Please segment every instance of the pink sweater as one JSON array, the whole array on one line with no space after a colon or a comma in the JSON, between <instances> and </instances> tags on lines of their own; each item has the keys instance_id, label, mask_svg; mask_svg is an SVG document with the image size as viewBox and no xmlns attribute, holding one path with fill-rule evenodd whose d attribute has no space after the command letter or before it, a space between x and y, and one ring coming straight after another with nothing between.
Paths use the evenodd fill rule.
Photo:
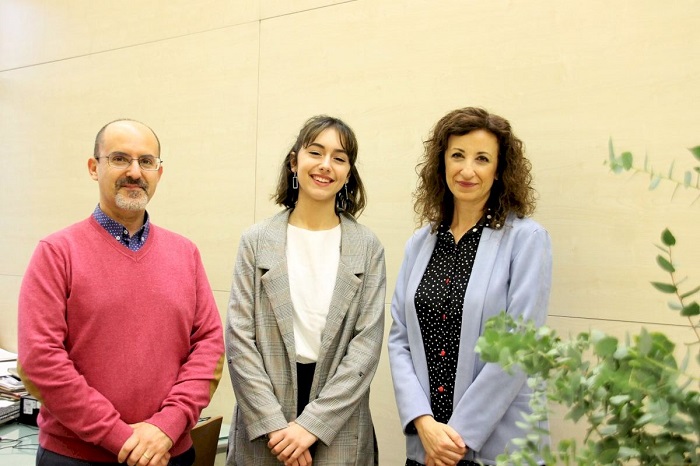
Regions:
<instances>
[{"instance_id":1,"label":"pink sweater","mask_svg":"<svg viewBox=\"0 0 700 466\"><path fill-rule=\"evenodd\" d=\"M116 455L132 432L128 424L144 421L157 426L173 440L172 456L181 454L192 445L188 432L196 423L202 409L208 404L221 376L224 349L221 320L196 246L187 239L152 224L148 240L137 253L121 245L91 217L40 241L23 278L19 300L19 365L26 387L44 403L39 416L40 442L44 448L66 456L91 461L116 462Z\"/></svg>"}]
</instances>

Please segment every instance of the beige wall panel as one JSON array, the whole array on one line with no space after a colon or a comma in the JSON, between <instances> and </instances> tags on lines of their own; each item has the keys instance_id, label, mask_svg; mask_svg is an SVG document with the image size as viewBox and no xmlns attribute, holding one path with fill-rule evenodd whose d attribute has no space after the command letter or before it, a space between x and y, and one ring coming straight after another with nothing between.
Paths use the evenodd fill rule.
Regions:
<instances>
[{"instance_id":1,"label":"beige wall panel","mask_svg":"<svg viewBox=\"0 0 700 466\"><path fill-rule=\"evenodd\" d=\"M0 275L0 348L17 353L17 298L21 282L21 276L16 276Z\"/></svg>"},{"instance_id":2,"label":"beige wall panel","mask_svg":"<svg viewBox=\"0 0 700 466\"><path fill-rule=\"evenodd\" d=\"M384 343L377 371L371 386L370 406L379 448L379 465L405 465L405 441L395 401L387 347L387 342L392 320L390 305L385 305L385 330Z\"/></svg>"},{"instance_id":3,"label":"beige wall panel","mask_svg":"<svg viewBox=\"0 0 700 466\"><path fill-rule=\"evenodd\" d=\"M431 125L448 110L465 105L482 105L507 117L526 144L540 198L537 217L551 232L555 253L555 283L551 312L555 314L665 322L666 316L644 309L649 300L664 300L646 282L665 279L654 264L654 244L664 226L673 226L679 236L696 226L691 194L681 193L672 200L666 186L647 194L644 181L612 176L604 165L609 137L614 137L617 148L653 156L654 165L665 170L674 159L687 170L693 164L684 148L698 145L694 103L700 96L692 78L700 73L700 62L687 59L700 51L700 35L692 25L690 10L700 14L700 5L690 1L660 7L654 2L562 4L554 2L536 7L525 4L447 1L437 9L433 2L355 2L262 21L261 31L258 186L256 220L275 210L263 195L273 188L279 162L301 122L310 115L325 112L342 116L355 128L360 140L360 166L371 200L362 220L376 231L386 246L390 291L400 263L403 244L412 231L411 191L415 183L414 166ZM697 251L686 247L684 261L689 276L699 276ZM260 167L275 167L268 173Z\"/></svg>"},{"instance_id":4,"label":"beige wall panel","mask_svg":"<svg viewBox=\"0 0 700 466\"><path fill-rule=\"evenodd\" d=\"M179 0L163 2L142 2L135 0L115 2L96 2L85 0L3 0L0 4L0 71L102 52L145 43L159 41L257 20L259 0L205 0L201 1Z\"/></svg>"},{"instance_id":5,"label":"beige wall panel","mask_svg":"<svg viewBox=\"0 0 700 466\"><path fill-rule=\"evenodd\" d=\"M399 101L394 99L407 82L391 74L373 49L383 47L377 40L377 18L365 14L369 8L365 3L353 2L263 21L261 27L261 55L258 148L258 203L256 209L256 219L262 218L277 210L262 194L273 191L281 161L302 124L311 115L325 113L342 118L354 128L359 140L358 168L368 193L368 207L359 220L374 230L385 245L389 278L388 295L393 291L393 281L403 253L403 245L413 229L412 209L409 196L415 183L414 166L420 147L420 137L408 128L414 115L399 108ZM274 166L274 171L260 170L261 166ZM365 29L366 36L358 36L359 28ZM396 112L402 112L400 123L396 119Z\"/></svg>"},{"instance_id":6,"label":"beige wall panel","mask_svg":"<svg viewBox=\"0 0 700 466\"><path fill-rule=\"evenodd\" d=\"M235 399L231 382L227 361L225 359L222 377L219 385L208 407L202 412L202 416L215 416L219 415L223 416L223 424L231 424L232 415ZM229 297L229 292L215 291L214 294L216 300L225 330L225 322Z\"/></svg>"},{"instance_id":7,"label":"beige wall panel","mask_svg":"<svg viewBox=\"0 0 700 466\"><path fill-rule=\"evenodd\" d=\"M260 0L260 18L263 19L298 13L303 13L307 11L332 6L338 4L351 2L357 0L296 0L292 2L284 0Z\"/></svg>"},{"instance_id":8,"label":"beige wall panel","mask_svg":"<svg viewBox=\"0 0 700 466\"><path fill-rule=\"evenodd\" d=\"M50 233L89 216L98 200L98 186L87 176L86 161L91 154L95 133L107 121L126 116L147 122L157 131L163 144L164 174L149 209L154 223L188 236L199 246L212 288L228 292L239 232L253 221L255 129L255 102L258 26L253 24L76 59L2 73L3 82L12 92L2 91L0 139L3 143L3 162L7 168L0 175L4 202L0 203L0 217L5 236L0 245L2 257L0 274L21 277L38 240ZM13 288L7 301L16 302L18 289ZM15 304L7 313L16 316Z\"/></svg>"}]
</instances>

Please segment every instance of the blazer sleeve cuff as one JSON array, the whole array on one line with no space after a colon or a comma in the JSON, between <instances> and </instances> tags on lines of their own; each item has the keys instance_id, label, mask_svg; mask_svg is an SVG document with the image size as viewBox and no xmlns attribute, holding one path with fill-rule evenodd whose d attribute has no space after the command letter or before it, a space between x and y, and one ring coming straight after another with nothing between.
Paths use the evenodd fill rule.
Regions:
<instances>
[{"instance_id":1,"label":"blazer sleeve cuff","mask_svg":"<svg viewBox=\"0 0 700 466\"><path fill-rule=\"evenodd\" d=\"M273 416L268 416L250 423L246 423L246 434L251 441L267 435L270 433L287 427L288 423L283 415L275 415Z\"/></svg>"},{"instance_id":2,"label":"blazer sleeve cuff","mask_svg":"<svg viewBox=\"0 0 700 466\"><path fill-rule=\"evenodd\" d=\"M294 421L299 425L317 437L320 441L326 445L330 445L336 436L338 432L330 427L329 425L313 415L303 411L302 414Z\"/></svg>"}]
</instances>

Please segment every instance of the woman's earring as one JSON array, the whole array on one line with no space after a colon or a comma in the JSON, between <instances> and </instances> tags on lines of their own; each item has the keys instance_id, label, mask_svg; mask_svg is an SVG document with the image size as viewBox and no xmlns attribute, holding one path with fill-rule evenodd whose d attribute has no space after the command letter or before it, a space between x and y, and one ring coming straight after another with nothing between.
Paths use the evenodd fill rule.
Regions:
<instances>
[{"instance_id":1,"label":"woman's earring","mask_svg":"<svg viewBox=\"0 0 700 466\"><path fill-rule=\"evenodd\" d=\"M347 210L347 204L349 197L348 198L347 181L344 185L344 191L340 191L337 193L336 206L339 211L343 211L343 212Z\"/></svg>"},{"instance_id":2,"label":"woman's earring","mask_svg":"<svg viewBox=\"0 0 700 466\"><path fill-rule=\"evenodd\" d=\"M292 184L292 188L295 190L299 188L297 174L295 171L293 174Z\"/></svg>"}]
</instances>

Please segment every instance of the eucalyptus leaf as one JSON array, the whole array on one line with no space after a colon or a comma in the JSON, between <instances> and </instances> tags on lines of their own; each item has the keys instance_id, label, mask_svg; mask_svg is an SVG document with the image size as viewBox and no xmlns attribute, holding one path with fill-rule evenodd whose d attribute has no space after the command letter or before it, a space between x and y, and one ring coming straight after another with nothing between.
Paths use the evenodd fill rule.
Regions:
<instances>
[{"instance_id":1,"label":"eucalyptus leaf","mask_svg":"<svg viewBox=\"0 0 700 466\"><path fill-rule=\"evenodd\" d=\"M696 302L692 302L691 304L683 308L680 313L683 316L693 317L694 316L700 315L700 305Z\"/></svg>"},{"instance_id":2,"label":"eucalyptus leaf","mask_svg":"<svg viewBox=\"0 0 700 466\"><path fill-rule=\"evenodd\" d=\"M598 432L602 435L612 435L616 434L618 430L618 426L616 425L605 425L600 427L599 426Z\"/></svg>"},{"instance_id":3,"label":"eucalyptus leaf","mask_svg":"<svg viewBox=\"0 0 700 466\"><path fill-rule=\"evenodd\" d=\"M649 334L646 329L642 329L637 339L637 347L641 355L647 355L651 350L652 344L652 340Z\"/></svg>"},{"instance_id":4,"label":"eucalyptus leaf","mask_svg":"<svg viewBox=\"0 0 700 466\"><path fill-rule=\"evenodd\" d=\"M616 359L623 359L627 357L629 353L629 349L625 346L619 346L615 352L613 356Z\"/></svg>"},{"instance_id":5,"label":"eucalyptus leaf","mask_svg":"<svg viewBox=\"0 0 700 466\"><path fill-rule=\"evenodd\" d=\"M651 422L654 418L653 414L647 413L637 419L635 423L636 426L643 426Z\"/></svg>"},{"instance_id":6,"label":"eucalyptus leaf","mask_svg":"<svg viewBox=\"0 0 700 466\"><path fill-rule=\"evenodd\" d=\"M680 299L684 299L700 291L700 286L696 287L691 290L680 295Z\"/></svg>"},{"instance_id":7,"label":"eucalyptus leaf","mask_svg":"<svg viewBox=\"0 0 700 466\"><path fill-rule=\"evenodd\" d=\"M627 170L631 169L633 162L633 155L629 152L623 152L620 157L621 164L624 169Z\"/></svg>"},{"instance_id":8,"label":"eucalyptus leaf","mask_svg":"<svg viewBox=\"0 0 700 466\"><path fill-rule=\"evenodd\" d=\"M687 370L690 359L690 351L687 351L679 367L679 369L685 372ZM690 382L690 381L691 380L687 381Z\"/></svg>"},{"instance_id":9,"label":"eucalyptus leaf","mask_svg":"<svg viewBox=\"0 0 700 466\"><path fill-rule=\"evenodd\" d=\"M657 175L655 175L651 177L651 178L649 186L649 190L653 190L657 188L660 183L661 179L661 177Z\"/></svg>"},{"instance_id":10,"label":"eucalyptus leaf","mask_svg":"<svg viewBox=\"0 0 700 466\"><path fill-rule=\"evenodd\" d=\"M676 244L676 240L674 236L668 228L663 231L661 236L662 242L665 245L669 247L673 246Z\"/></svg>"},{"instance_id":11,"label":"eucalyptus leaf","mask_svg":"<svg viewBox=\"0 0 700 466\"><path fill-rule=\"evenodd\" d=\"M618 457L622 459L636 458L640 457L640 453L637 449L621 446L619 449Z\"/></svg>"},{"instance_id":12,"label":"eucalyptus leaf","mask_svg":"<svg viewBox=\"0 0 700 466\"><path fill-rule=\"evenodd\" d=\"M700 161L700 146L696 146L694 147L689 149L695 158Z\"/></svg>"},{"instance_id":13,"label":"eucalyptus leaf","mask_svg":"<svg viewBox=\"0 0 700 466\"><path fill-rule=\"evenodd\" d=\"M613 356L617 348L618 340L613 337L608 336L598 341L595 345L595 350L596 354L602 357L608 357Z\"/></svg>"},{"instance_id":14,"label":"eucalyptus leaf","mask_svg":"<svg viewBox=\"0 0 700 466\"><path fill-rule=\"evenodd\" d=\"M605 465L612 464L617 457L618 456L619 448L612 447L614 448L608 448L600 452L598 458L601 464Z\"/></svg>"},{"instance_id":15,"label":"eucalyptus leaf","mask_svg":"<svg viewBox=\"0 0 700 466\"><path fill-rule=\"evenodd\" d=\"M609 401L614 405L621 405L628 402L631 399L629 395L623 394L625 395L618 395L610 397Z\"/></svg>"},{"instance_id":16,"label":"eucalyptus leaf","mask_svg":"<svg viewBox=\"0 0 700 466\"><path fill-rule=\"evenodd\" d=\"M670 309L676 311L680 311L683 307L682 305L675 301L669 301L667 304Z\"/></svg>"},{"instance_id":17,"label":"eucalyptus leaf","mask_svg":"<svg viewBox=\"0 0 700 466\"><path fill-rule=\"evenodd\" d=\"M615 156L612 138L609 138L608 146L609 154L609 161L611 165L612 166L615 162Z\"/></svg>"},{"instance_id":18,"label":"eucalyptus leaf","mask_svg":"<svg viewBox=\"0 0 700 466\"><path fill-rule=\"evenodd\" d=\"M603 332L599 330L593 330L591 331L590 336L590 340L594 343L596 343L603 339L607 337L607 335Z\"/></svg>"},{"instance_id":19,"label":"eucalyptus leaf","mask_svg":"<svg viewBox=\"0 0 700 466\"><path fill-rule=\"evenodd\" d=\"M676 272L674 267L669 260L660 255L657 255L657 263L661 268L667 272L672 273Z\"/></svg>"},{"instance_id":20,"label":"eucalyptus leaf","mask_svg":"<svg viewBox=\"0 0 700 466\"><path fill-rule=\"evenodd\" d=\"M677 290L676 286L671 284L667 284L658 282L651 282L652 285L658 290L664 293L675 293Z\"/></svg>"}]
</instances>

